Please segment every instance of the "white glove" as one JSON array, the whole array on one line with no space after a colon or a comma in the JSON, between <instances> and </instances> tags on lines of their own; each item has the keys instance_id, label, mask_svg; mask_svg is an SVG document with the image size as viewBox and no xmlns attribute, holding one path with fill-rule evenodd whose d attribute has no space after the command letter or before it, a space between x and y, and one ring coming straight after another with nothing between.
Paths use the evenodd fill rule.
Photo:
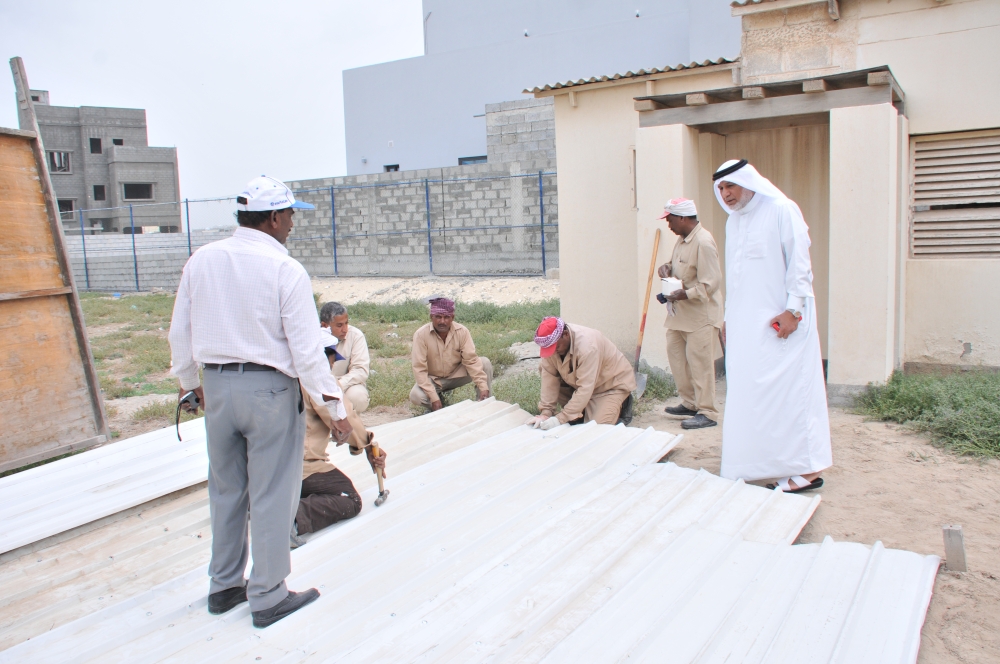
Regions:
<instances>
[{"instance_id":1,"label":"white glove","mask_svg":"<svg viewBox=\"0 0 1000 664\"><path fill-rule=\"evenodd\" d=\"M538 428L540 423L542 420L542 416L533 416L526 421L524 425L534 428Z\"/></svg>"},{"instance_id":2,"label":"white glove","mask_svg":"<svg viewBox=\"0 0 1000 664\"><path fill-rule=\"evenodd\" d=\"M537 427L544 431L550 430L560 425L559 419L553 416L542 421Z\"/></svg>"}]
</instances>

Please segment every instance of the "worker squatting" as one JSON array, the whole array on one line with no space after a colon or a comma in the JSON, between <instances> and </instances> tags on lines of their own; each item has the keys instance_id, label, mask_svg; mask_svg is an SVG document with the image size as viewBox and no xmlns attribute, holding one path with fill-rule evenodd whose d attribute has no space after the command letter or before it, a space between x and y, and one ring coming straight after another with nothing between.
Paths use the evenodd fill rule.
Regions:
<instances>
[{"instance_id":1,"label":"worker squatting","mask_svg":"<svg viewBox=\"0 0 1000 664\"><path fill-rule=\"evenodd\" d=\"M296 210L314 208L298 200L283 182L263 176L252 180L237 199L239 226L231 238L201 247L187 262L179 285L169 334L173 372L180 381L180 398L193 392L206 416L212 537L208 611L219 615L249 601L254 627L267 627L319 598L319 590L291 591L284 582L290 571L290 549L302 545L303 536L359 514L363 502L352 481L329 460L328 443L347 444L351 454L365 454L374 473L384 478L387 456L358 416L368 408L370 360L364 332L349 324L348 310L337 302L324 303L318 316L307 272L284 248ZM714 239L699 223L693 201L672 198L661 217L678 237L670 262L659 268L660 277L677 280L678 288L657 298L667 307L667 349L681 402L665 409L687 430L716 426L721 416L715 400L714 360L724 347L729 389L723 431L722 476L747 480L776 479L772 489L801 492L822 486L821 472L832 464L806 225L797 206L745 161L724 163L713 178L719 203L731 213L727 225L725 318L720 300L721 267ZM541 356L539 413L525 424L544 430L591 421L601 424L631 423L637 370L602 332L552 316L541 321L534 336ZM478 356L470 331L455 319L455 302L446 298L430 299L429 322L414 332L411 357L414 380L409 401L431 412L441 409L449 392L472 382L478 401L492 396L493 368L488 358ZM243 577L252 549L254 563L248 579Z\"/></svg>"}]
</instances>

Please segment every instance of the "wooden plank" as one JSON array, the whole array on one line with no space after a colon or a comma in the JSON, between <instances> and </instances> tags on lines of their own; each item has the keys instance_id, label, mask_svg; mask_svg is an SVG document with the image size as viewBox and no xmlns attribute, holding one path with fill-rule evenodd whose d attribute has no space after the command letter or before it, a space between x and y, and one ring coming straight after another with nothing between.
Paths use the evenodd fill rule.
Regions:
<instances>
[{"instance_id":1,"label":"wooden plank","mask_svg":"<svg viewBox=\"0 0 1000 664\"><path fill-rule=\"evenodd\" d=\"M944 556L950 571L955 572L968 572L969 568L965 561L965 537L962 533L962 526L946 526L942 529L944 536Z\"/></svg>"},{"instance_id":2,"label":"wooden plank","mask_svg":"<svg viewBox=\"0 0 1000 664\"><path fill-rule=\"evenodd\" d=\"M810 94L789 95L760 100L747 100L665 109L643 113L639 117L640 128L676 124L683 124L694 126L715 123L774 118L782 116L792 116L826 112L834 108L891 103L891 94L885 86L831 90L822 95Z\"/></svg>"},{"instance_id":3,"label":"wooden plank","mask_svg":"<svg viewBox=\"0 0 1000 664\"><path fill-rule=\"evenodd\" d=\"M772 92L766 88L759 86L749 86L744 88L743 87L742 95L743 99L764 99L774 96Z\"/></svg>"},{"instance_id":4,"label":"wooden plank","mask_svg":"<svg viewBox=\"0 0 1000 664\"><path fill-rule=\"evenodd\" d=\"M803 93L815 93L826 92L829 88L828 83L823 79L813 79L809 80L803 81L802 88Z\"/></svg>"},{"instance_id":5,"label":"wooden plank","mask_svg":"<svg viewBox=\"0 0 1000 664\"><path fill-rule=\"evenodd\" d=\"M634 111L643 112L661 109L666 107L663 104L651 99L634 100Z\"/></svg>"},{"instance_id":6,"label":"wooden plank","mask_svg":"<svg viewBox=\"0 0 1000 664\"><path fill-rule=\"evenodd\" d=\"M64 295L72 293L72 289L68 287L60 287L62 288L41 289L41 290L15 292L9 293L0 293L0 301L26 299L36 297L45 297L55 295Z\"/></svg>"},{"instance_id":7,"label":"wooden plank","mask_svg":"<svg viewBox=\"0 0 1000 664\"><path fill-rule=\"evenodd\" d=\"M79 359L80 353L65 296L53 296L0 302L0 401L3 405L3 425L0 429L0 464L7 468L24 465L26 459L39 460L38 454L46 452L56 455L68 443L92 438L101 433L95 430L93 414L84 368Z\"/></svg>"},{"instance_id":8,"label":"wooden plank","mask_svg":"<svg viewBox=\"0 0 1000 664\"><path fill-rule=\"evenodd\" d=\"M17 292L64 287L71 291L64 296L46 297L9 301L2 306L10 307L17 303L29 302L39 307L39 316L62 321L75 338L75 352L71 363L82 372L86 394L89 398L90 426L81 432L82 420L64 421L59 417L41 418L51 426L48 439L35 439L36 449L28 451L23 440L17 442L17 453L9 458L0 452L0 462L6 463L18 457L30 456L45 450L55 449L85 439L110 438L110 431L81 306L66 249L66 243L34 109L29 97L30 87L22 60L16 56L10 62L22 128L34 134L34 138L28 140L34 160L34 168L17 170L23 181L19 191L24 194L23 200L38 213L38 198L39 184L48 226L35 216L36 224L32 230L39 236L44 236L46 227L55 255L59 278L58 282L26 287L22 280L16 287L1 289L6 292ZM36 375L35 379L48 381L34 384L28 390L35 390L32 410L46 412L54 404L71 404L77 397L73 385L63 385L61 377ZM40 365L45 365L46 355L52 348L22 349L29 354L33 351L41 354ZM0 435L5 438L19 433L16 428L6 428ZM8 137L12 140L24 140L24 137ZM24 151L18 151L23 165ZM70 391L66 394L61 393L64 387ZM52 277L50 264L48 278ZM61 318L64 311L69 317ZM39 344L46 340L38 337ZM14 181L19 179L8 173ZM12 202L19 199L11 195Z\"/></svg>"}]
</instances>

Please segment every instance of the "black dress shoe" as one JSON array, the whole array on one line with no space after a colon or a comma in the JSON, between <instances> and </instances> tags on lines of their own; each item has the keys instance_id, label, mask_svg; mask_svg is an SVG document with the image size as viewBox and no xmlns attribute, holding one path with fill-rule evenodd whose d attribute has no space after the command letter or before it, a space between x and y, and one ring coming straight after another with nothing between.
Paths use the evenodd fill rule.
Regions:
<instances>
[{"instance_id":1,"label":"black dress shoe","mask_svg":"<svg viewBox=\"0 0 1000 664\"><path fill-rule=\"evenodd\" d=\"M261 628L266 627L280 620L317 599L320 595L317 589L312 588L306 591L300 592L289 591L288 596L275 606L265 610L252 612L253 622L254 627Z\"/></svg>"},{"instance_id":2,"label":"black dress shoe","mask_svg":"<svg viewBox=\"0 0 1000 664\"><path fill-rule=\"evenodd\" d=\"M245 586L240 586L227 589L214 593L210 594L208 600L208 610L210 614L217 615L226 613L240 604L247 601L247 594Z\"/></svg>"},{"instance_id":3,"label":"black dress shoe","mask_svg":"<svg viewBox=\"0 0 1000 664\"><path fill-rule=\"evenodd\" d=\"M689 409L682 404L679 404L675 406L669 406L664 409L664 412L670 415L678 416L691 417L697 415L697 411Z\"/></svg>"},{"instance_id":4,"label":"black dress shoe","mask_svg":"<svg viewBox=\"0 0 1000 664\"><path fill-rule=\"evenodd\" d=\"M698 414L681 422L681 427L687 430L704 428L716 426L717 422L710 419L706 416L702 414Z\"/></svg>"}]
</instances>

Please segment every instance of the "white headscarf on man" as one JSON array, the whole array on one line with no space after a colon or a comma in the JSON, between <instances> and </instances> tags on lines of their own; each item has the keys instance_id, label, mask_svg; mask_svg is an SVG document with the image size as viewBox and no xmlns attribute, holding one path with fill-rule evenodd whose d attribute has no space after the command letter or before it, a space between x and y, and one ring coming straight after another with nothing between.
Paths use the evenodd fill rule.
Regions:
<instances>
[{"instance_id":1,"label":"white headscarf on man","mask_svg":"<svg viewBox=\"0 0 1000 664\"><path fill-rule=\"evenodd\" d=\"M787 199L784 193L771 182L757 171L753 165L748 163L735 171L724 176L713 182L713 188L719 204L727 211L731 213L735 211L725 203L719 190L718 183L724 181L735 184L763 196L782 199ZM737 160L729 160L722 164L716 172L722 171L739 163Z\"/></svg>"}]
</instances>

